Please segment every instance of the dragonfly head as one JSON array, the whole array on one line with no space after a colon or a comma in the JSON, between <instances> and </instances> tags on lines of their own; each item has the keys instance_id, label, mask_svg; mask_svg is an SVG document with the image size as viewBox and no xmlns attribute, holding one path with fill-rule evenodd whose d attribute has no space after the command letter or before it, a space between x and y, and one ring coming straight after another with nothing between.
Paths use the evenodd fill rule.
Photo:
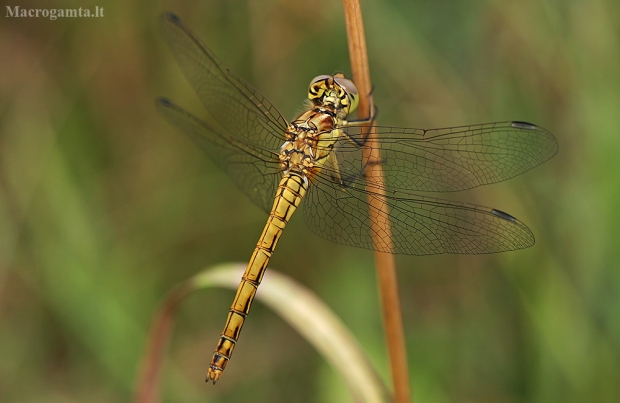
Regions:
<instances>
[{"instance_id":1,"label":"dragonfly head","mask_svg":"<svg viewBox=\"0 0 620 403\"><path fill-rule=\"evenodd\" d=\"M333 76L327 75L321 75L314 78L311 82L309 88L308 97L314 104L321 105L329 105L333 107L337 110L343 112L345 116L353 112L357 107L359 100L359 95L356 87L352 81L345 78L343 74L339 73Z\"/></svg>"}]
</instances>

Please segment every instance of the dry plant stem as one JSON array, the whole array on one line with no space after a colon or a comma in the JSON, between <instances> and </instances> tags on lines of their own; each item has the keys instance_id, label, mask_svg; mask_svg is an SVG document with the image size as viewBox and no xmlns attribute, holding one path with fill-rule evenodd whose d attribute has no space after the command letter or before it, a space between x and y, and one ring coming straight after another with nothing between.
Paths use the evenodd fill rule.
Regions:
<instances>
[{"instance_id":1,"label":"dry plant stem","mask_svg":"<svg viewBox=\"0 0 620 403\"><path fill-rule=\"evenodd\" d=\"M145 354L141 363L134 391L133 403L156 403L160 401L159 385L163 361L170 336L173 327L176 310L181 300L193 290L194 286L187 281L172 289L159 309L149 331Z\"/></svg>"},{"instance_id":2,"label":"dry plant stem","mask_svg":"<svg viewBox=\"0 0 620 403\"><path fill-rule=\"evenodd\" d=\"M410 396L409 377L401 310L394 256L389 253L375 252L375 258L381 298L384 322L394 390L394 402L399 403L410 403ZM360 100L358 110L358 119L368 118L370 114L370 108L369 95L372 89L369 71L366 46L359 0L343 0L349 50L353 80L357 87L360 95ZM386 203L384 198L371 197L369 201L372 207L369 211L374 236L384 239L392 239ZM367 173L372 176L373 190L377 194L379 189L384 189L383 172L381 168L379 150L375 145L377 140L373 129L367 135L367 145L364 149L364 158L372 169ZM375 244L382 243L375 240Z\"/></svg>"}]
</instances>

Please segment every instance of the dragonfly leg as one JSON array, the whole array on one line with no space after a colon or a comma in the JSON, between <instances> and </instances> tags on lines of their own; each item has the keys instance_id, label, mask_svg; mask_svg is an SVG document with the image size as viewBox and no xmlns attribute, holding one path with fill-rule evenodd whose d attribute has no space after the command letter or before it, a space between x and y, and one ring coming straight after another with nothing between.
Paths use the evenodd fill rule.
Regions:
<instances>
[{"instance_id":1,"label":"dragonfly leg","mask_svg":"<svg viewBox=\"0 0 620 403\"><path fill-rule=\"evenodd\" d=\"M371 93L369 96L370 105L369 106L371 113L369 117L364 119L355 120L349 121L342 121L340 125L344 128L348 128L357 127L363 132L359 134L361 135L355 137L346 131L348 130L343 130L344 136L353 143L361 148L365 145L368 133L374 120L375 120L378 113L378 109L374 103L374 98Z\"/></svg>"},{"instance_id":2,"label":"dragonfly leg","mask_svg":"<svg viewBox=\"0 0 620 403\"><path fill-rule=\"evenodd\" d=\"M355 183L358 178L365 176L365 166L358 171L350 174L344 177L340 169L338 161L336 154L333 153L329 155L326 161L326 166L329 168L330 176L333 182L340 186L343 191L349 188Z\"/></svg>"},{"instance_id":3,"label":"dragonfly leg","mask_svg":"<svg viewBox=\"0 0 620 403\"><path fill-rule=\"evenodd\" d=\"M330 176L333 182L338 184L341 186L345 186L341 176L339 166L336 156L333 152L330 153L325 162L326 165L329 170Z\"/></svg>"}]
</instances>

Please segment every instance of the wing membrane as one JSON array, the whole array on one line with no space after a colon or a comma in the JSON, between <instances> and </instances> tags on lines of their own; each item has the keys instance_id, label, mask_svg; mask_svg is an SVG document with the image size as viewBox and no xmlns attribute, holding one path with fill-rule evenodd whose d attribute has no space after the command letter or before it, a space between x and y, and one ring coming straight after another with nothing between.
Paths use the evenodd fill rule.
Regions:
<instances>
[{"instance_id":1,"label":"wing membrane","mask_svg":"<svg viewBox=\"0 0 620 403\"><path fill-rule=\"evenodd\" d=\"M268 149L277 150L284 138L283 132L287 128L288 122L268 100L249 84L227 68L181 21L177 16L167 12L161 19L161 31L175 58L212 119L224 128L229 136L240 138Z\"/></svg>"},{"instance_id":2,"label":"wing membrane","mask_svg":"<svg viewBox=\"0 0 620 403\"><path fill-rule=\"evenodd\" d=\"M551 133L544 129L525 122L500 122L494 123L430 130L376 126L375 130L379 139L383 170L387 187L392 190L435 192L459 191L499 182L516 176L529 170L551 158L557 153L558 147L557 141ZM357 145L350 141L340 143L336 151L339 160L348 161L352 170L360 170L363 166L360 149ZM369 128L360 128L348 129L347 133L355 139L361 142L361 132Z\"/></svg>"},{"instance_id":3,"label":"wing membrane","mask_svg":"<svg viewBox=\"0 0 620 403\"><path fill-rule=\"evenodd\" d=\"M230 175L237 187L241 190L258 206L264 211L269 212L271 208L278 183L281 178L277 154L241 140L232 139L223 135L203 121L197 118L168 100L163 98L158 100L157 105L158 110L169 122L191 138L207 155L210 159Z\"/></svg>"},{"instance_id":4,"label":"wing membrane","mask_svg":"<svg viewBox=\"0 0 620 403\"><path fill-rule=\"evenodd\" d=\"M337 243L392 253L416 255L453 254L479 254L500 252L526 248L534 244L534 236L524 224L508 214L486 207L431 198L404 192L389 192L385 199L385 207L378 208L387 212L392 234L391 239L385 239L384 235L373 230L369 216L369 209L378 209L368 204L368 196L377 199L377 193L365 189L364 184L357 183L347 187L342 187L323 177L315 179L306 196L304 211L304 218L311 230L320 236ZM379 242L374 244L373 238Z\"/></svg>"}]
</instances>

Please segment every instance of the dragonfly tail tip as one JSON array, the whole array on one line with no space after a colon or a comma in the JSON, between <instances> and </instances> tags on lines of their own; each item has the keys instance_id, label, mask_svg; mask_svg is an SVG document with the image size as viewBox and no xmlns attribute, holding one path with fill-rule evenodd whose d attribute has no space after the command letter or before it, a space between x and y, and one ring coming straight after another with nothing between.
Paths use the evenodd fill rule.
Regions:
<instances>
[{"instance_id":1,"label":"dragonfly tail tip","mask_svg":"<svg viewBox=\"0 0 620 403\"><path fill-rule=\"evenodd\" d=\"M210 380L215 385L216 383L219 379L221 375L222 371L212 370L214 369L209 368L208 373L207 373L205 382L208 383Z\"/></svg>"}]
</instances>

